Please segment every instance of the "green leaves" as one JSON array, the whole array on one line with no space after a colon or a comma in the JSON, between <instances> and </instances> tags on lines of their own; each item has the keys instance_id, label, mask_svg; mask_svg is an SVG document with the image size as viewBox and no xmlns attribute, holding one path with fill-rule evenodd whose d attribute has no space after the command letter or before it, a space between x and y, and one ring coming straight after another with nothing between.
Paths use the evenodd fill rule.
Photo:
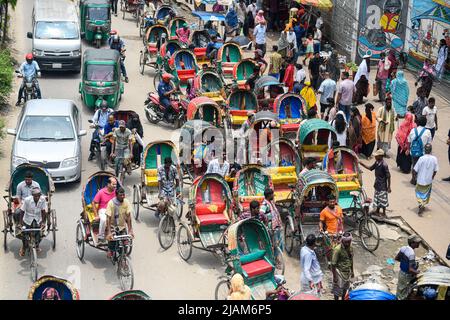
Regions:
<instances>
[{"instance_id":1,"label":"green leaves","mask_svg":"<svg viewBox=\"0 0 450 320\"><path fill-rule=\"evenodd\" d=\"M12 90L13 70L13 66L12 59L10 53L8 49L0 50L0 104L7 104L9 96Z\"/></svg>"}]
</instances>

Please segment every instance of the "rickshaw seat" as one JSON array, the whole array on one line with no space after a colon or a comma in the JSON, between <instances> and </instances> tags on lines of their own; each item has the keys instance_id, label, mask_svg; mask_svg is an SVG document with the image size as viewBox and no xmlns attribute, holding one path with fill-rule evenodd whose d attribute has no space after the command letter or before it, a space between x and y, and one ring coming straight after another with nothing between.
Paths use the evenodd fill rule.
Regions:
<instances>
[{"instance_id":1,"label":"rickshaw seat","mask_svg":"<svg viewBox=\"0 0 450 320\"><path fill-rule=\"evenodd\" d=\"M339 191L349 191L360 190L361 188L361 187L358 180L353 180L355 181L339 181L337 182L337 186Z\"/></svg>"},{"instance_id":2,"label":"rickshaw seat","mask_svg":"<svg viewBox=\"0 0 450 320\"><path fill-rule=\"evenodd\" d=\"M299 123L289 123L285 124L282 124L281 127L281 131L284 132L297 132L300 125Z\"/></svg>"},{"instance_id":3,"label":"rickshaw seat","mask_svg":"<svg viewBox=\"0 0 450 320\"><path fill-rule=\"evenodd\" d=\"M286 188L285 190L284 188L281 190L275 190L274 192L275 200L276 202L281 201L287 200L289 197L291 193L291 190Z\"/></svg>"},{"instance_id":4,"label":"rickshaw seat","mask_svg":"<svg viewBox=\"0 0 450 320\"><path fill-rule=\"evenodd\" d=\"M184 70L177 70L178 77L181 82L187 82L188 79L193 79L195 76L195 69L186 69Z\"/></svg>"},{"instance_id":5,"label":"rickshaw seat","mask_svg":"<svg viewBox=\"0 0 450 320\"><path fill-rule=\"evenodd\" d=\"M204 48L194 48L194 53L197 57L199 56L201 57L206 55L206 47Z\"/></svg>"},{"instance_id":6,"label":"rickshaw seat","mask_svg":"<svg viewBox=\"0 0 450 320\"><path fill-rule=\"evenodd\" d=\"M265 260L264 259L261 259L245 264L242 265L242 268L246 273L249 278L251 278L271 272L273 270L273 266Z\"/></svg>"},{"instance_id":7,"label":"rickshaw seat","mask_svg":"<svg viewBox=\"0 0 450 320\"><path fill-rule=\"evenodd\" d=\"M285 184L297 183L297 177L296 170L295 166L287 166L285 167L277 167L271 168L269 169L269 173L272 179L272 181L274 185Z\"/></svg>"},{"instance_id":8,"label":"rickshaw seat","mask_svg":"<svg viewBox=\"0 0 450 320\"><path fill-rule=\"evenodd\" d=\"M228 224L228 219L222 214L205 214L197 216L201 226L214 225L221 225Z\"/></svg>"},{"instance_id":9,"label":"rickshaw seat","mask_svg":"<svg viewBox=\"0 0 450 320\"><path fill-rule=\"evenodd\" d=\"M157 43L148 43L148 51L151 53L156 53L158 52Z\"/></svg>"}]
</instances>

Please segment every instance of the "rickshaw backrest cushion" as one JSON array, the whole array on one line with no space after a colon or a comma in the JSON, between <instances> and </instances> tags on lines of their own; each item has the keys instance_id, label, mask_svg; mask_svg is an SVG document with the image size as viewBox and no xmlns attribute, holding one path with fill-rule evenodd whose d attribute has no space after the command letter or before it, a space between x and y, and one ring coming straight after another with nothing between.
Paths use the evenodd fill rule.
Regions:
<instances>
[{"instance_id":1,"label":"rickshaw backrest cushion","mask_svg":"<svg viewBox=\"0 0 450 320\"><path fill-rule=\"evenodd\" d=\"M183 70L177 70L178 78L179 78L181 82L187 82L187 80L195 77L195 70L193 69L187 69Z\"/></svg>"},{"instance_id":2,"label":"rickshaw backrest cushion","mask_svg":"<svg viewBox=\"0 0 450 320\"><path fill-rule=\"evenodd\" d=\"M25 180L25 173L29 170L33 172L33 180L39 183L41 191L43 195L48 195L49 193L49 181L48 183L49 178L47 177L43 171L37 169L31 168L26 168L26 169L18 171L17 170L11 179L12 180L10 192L12 196L15 196L16 194L17 189L17 185Z\"/></svg>"},{"instance_id":3,"label":"rickshaw backrest cushion","mask_svg":"<svg viewBox=\"0 0 450 320\"><path fill-rule=\"evenodd\" d=\"M152 53L156 53L158 51L157 46L157 44L155 43L149 43L148 46L148 51Z\"/></svg>"},{"instance_id":4,"label":"rickshaw backrest cushion","mask_svg":"<svg viewBox=\"0 0 450 320\"><path fill-rule=\"evenodd\" d=\"M247 273L248 277L251 278L271 272L273 270L273 266L265 260L263 259L259 259L261 260L256 260L256 261L245 264L242 265L243 270Z\"/></svg>"},{"instance_id":5,"label":"rickshaw backrest cushion","mask_svg":"<svg viewBox=\"0 0 450 320\"><path fill-rule=\"evenodd\" d=\"M248 115L248 110L230 110L230 113L234 116L245 116L247 119Z\"/></svg>"},{"instance_id":6,"label":"rickshaw backrest cushion","mask_svg":"<svg viewBox=\"0 0 450 320\"><path fill-rule=\"evenodd\" d=\"M150 187L154 187L158 186L158 180L157 173L157 169L146 169L144 173L145 173L145 179L146 185Z\"/></svg>"},{"instance_id":7,"label":"rickshaw backrest cushion","mask_svg":"<svg viewBox=\"0 0 450 320\"><path fill-rule=\"evenodd\" d=\"M241 263L244 264L250 263L263 258L265 254L265 251L263 250L256 250L256 251L243 255L240 258Z\"/></svg>"},{"instance_id":8,"label":"rickshaw backrest cushion","mask_svg":"<svg viewBox=\"0 0 450 320\"><path fill-rule=\"evenodd\" d=\"M194 48L194 52L196 56L205 56L206 54L206 47L204 48Z\"/></svg>"},{"instance_id":9,"label":"rickshaw backrest cushion","mask_svg":"<svg viewBox=\"0 0 450 320\"><path fill-rule=\"evenodd\" d=\"M328 149L328 145L302 145L302 150L308 152L308 151L317 152L326 152Z\"/></svg>"},{"instance_id":10,"label":"rickshaw backrest cushion","mask_svg":"<svg viewBox=\"0 0 450 320\"><path fill-rule=\"evenodd\" d=\"M196 213L198 216L203 215L209 215L214 214L223 215L223 213L226 207L225 203L214 202L209 204L205 203L197 203L195 207Z\"/></svg>"}]
</instances>

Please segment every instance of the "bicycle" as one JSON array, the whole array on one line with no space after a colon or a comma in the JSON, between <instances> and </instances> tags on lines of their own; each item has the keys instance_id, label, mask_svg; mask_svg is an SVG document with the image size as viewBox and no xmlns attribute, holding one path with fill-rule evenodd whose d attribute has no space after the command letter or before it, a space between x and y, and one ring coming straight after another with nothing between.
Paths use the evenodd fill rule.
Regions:
<instances>
[{"instance_id":1,"label":"bicycle","mask_svg":"<svg viewBox=\"0 0 450 320\"><path fill-rule=\"evenodd\" d=\"M324 257L326 262L328 266L330 266L332 258L333 249L341 243L343 232L339 232L336 234L331 234L327 231L320 231L317 237L314 251L316 252L317 257Z\"/></svg>"},{"instance_id":2,"label":"bicycle","mask_svg":"<svg viewBox=\"0 0 450 320\"><path fill-rule=\"evenodd\" d=\"M22 228L22 234L24 241L28 244L28 248L30 253L30 263L31 275L31 279L33 282L37 281L38 276L38 272L37 267L38 267L37 258L37 247L39 243L38 243L37 239L41 233L43 229L39 228L26 228L24 225Z\"/></svg>"},{"instance_id":3,"label":"bicycle","mask_svg":"<svg viewBox=\"0 0 450 320\"><path fill-rule=\"evenodd\" d=\"M378 228L375 221L371 217L369 210L371 199L368 198L364 190L359 191L354 191L349 194L353 197L350 208L344 211L344 216L356 227L347 231L354 232L352 231L357 230L356 235L359 237L364 248L370 252L374 252L378 248L380 240L380 236Z\"/></svg>"},{"instance_id":4,"label":"bicycle","mask_svg":"<svg viewBox=\"0 0 450 320\"><path fill-rule=\"evenodd\" d=\"M117 273L120 283L122 290L130 290L133 288L134 280L134 276L131 263L129 256L131 252L132 248L132 236L127 234L123 235L119 235L117 228L115 234L108 245L113 253L111 257L111 260L114 266L117 262Z\"/></svg>"},{"instance_id":5,"label":"bicycle","mask_svg":"<svg viewBox=\"0 0 450 320\"><path fill-rule=\"evenodd\" d=\"M115 151L117 152L117 153L115 157L115 173L116 177L118 177L120 184L123 185L125 177L125 173L131 175L132 169L132 162L130 158L126 157L127 153L126 150L128 149L120 149Z\"/></svg>"},{"instance_id":6,"label":"bicycle","mask_svg":"<svg viewBox=\"0 0 450 320\"><path fill-rule=\"evenodd\" d=\"M179 207L184 205L184 203L181 199L181 194L179 197L167 198L169 201L168 206L165 212L161 213L162 217L159 224L158 231L158 240L162 248L165 250L169 249L172 245L175 239L176 231L175 220L178 221L181 217L182 212Z\"/></svg>"}]
</instances>

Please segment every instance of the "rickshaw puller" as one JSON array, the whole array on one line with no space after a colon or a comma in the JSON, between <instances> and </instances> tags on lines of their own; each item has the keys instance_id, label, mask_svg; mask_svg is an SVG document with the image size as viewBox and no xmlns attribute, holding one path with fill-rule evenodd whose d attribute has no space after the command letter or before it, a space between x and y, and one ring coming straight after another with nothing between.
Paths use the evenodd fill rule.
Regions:
<instances>
[{"instance_id":1,"label":"rickshaw puller","mask_svg":"<svg viewBox=\"0 0 450 320\"><path fill-rule=\"evenodd\" d=\"M158 171L158 175L159 197L160 201L155 215L159 218L160 214L166 211L170 200L174 197L176 189L176 196L179 197L181 193L180 186L180 180L177 169L173 163L172 158L168 157L164 159L164 165L159 166Z\"/></svg>"},{"instance_id":2,"label":"rickshaw puller","mask_svg":"<svg viewBox=\"0 0 450 320\"><path fill-rule=\"evenodd\" d=\"M171 122L172 121L169 119L169 115L173 114L172 113L172 108L170 100L170 97L176 90L172 85L170 82L173 77L171 74L165 73L161 76L163 81L159 83L158 88L158 92L160 104L164 107L164 113L163 117L167 122Z\"/></svg>"}]
</instances>

